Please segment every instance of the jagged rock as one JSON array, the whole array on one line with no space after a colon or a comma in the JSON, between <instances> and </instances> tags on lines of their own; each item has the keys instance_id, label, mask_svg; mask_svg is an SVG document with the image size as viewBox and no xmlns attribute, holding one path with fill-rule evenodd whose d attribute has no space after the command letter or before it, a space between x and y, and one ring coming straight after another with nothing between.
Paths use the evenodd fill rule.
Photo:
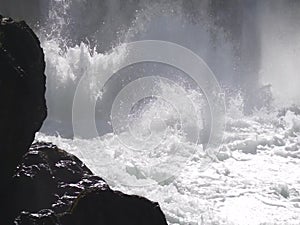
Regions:
<instances>
[{"instance_id":1,"label":"jagged rock","mask_svg":"<svg viewBox=\"0 0 300 225\"><path fill-rule=\"evenodd\" d=\"M67 211L70 207L72 203L81 192L87 188L99 186L106 188L109 188L105 181L100 178L94 176L90 170L76 157L64 151L49 143L37 143L32 145L28 153L24 155L22 163L18 167L13 179L14 195L18 203L16 207L16 215L22 211L30 211L34 212L46 208L52 208L57 213L62 213Z\"/></svg>"},{"instance_id":2,"label":"jagged rock","mask_svg":"<svg viewBox=\"0 0 300 225\"><path fill-rule=\"evenodd\" d=\"M127 195L121 192L105 189L93 188L85 191L78 197L74 203L69 215L67 215L61 218L62 224L69 225L82 225L84 220L84 224L103 225L101 224L110 225L167 225L165 217L160 208L158 203L152 202L143 197L132 195Z\"/></svg>"},{"instance_id":3,"label":"jagged rock","mask_svg":"<svg viewBox=\"0 0 300 225\"><path fill-rule=\"evenodd\" d=\"M0 111L0 148L2 155L0 164L1 178L7 181L13 174L14 169L18 164L22 157L27 151L34 139L35 134L40 128L47 114L46 104L44 95L45 93L45 77L44 72L45 68L44 55L38 39L31 29L27 25L24 21L19 22L15 22L11 19L0 16L0 100L1 104Z\"/></svg>"},{"instance_id":4,"label":"jagged rock","mask_svg":"<svg viewBox=\"0 0 300 225\"><path fill-rule=\"evenodd\" d=\"M38 39L31 29L28 27L24 21L19 22L15 22L11 19L0 16L0 100L1 104L0 111L0 149L1 153L0 166L0 175L2 184L0 187L0 198L2 202L0 209L2 215L6 215L1 219L1 223L8 225L12 218L11 213L14 207L13 195L10 191L10 182L15 169L22 157L27 151L34 139L35 134L40 128L47 114L46 104L44 95L45 93L45 77L44 72L45 68L44 55Z\"/></svg>"},{"instance_id":5,"label":"jagged rock","mask_svg":"<svg viewBox=\"0 0 300 225\"><path fill-rule=\"evenodd\" d=\"M17 217L15 221L15 225L61 225L57 216L52 210L46 209L44 210L42 210L36 213L23 212Z\"/></svg>"},{"instance_id":6,"label":"jagged rock","mask_svg":"<svg viewBox=\"0 0 300 225\"><path fill-rule=\"evenodd\" d=\"M13 184L15 191L17 209L14 213L17 218L14 222L19 225L23 224L27 221L34 221L34 224L40 224L49 217L47 221L53 221L53 218L58 218L56 223L64 225L94 224L115 225L166 225L166 219L159 206L158 203L152 202L142 197L131 195L127 195L109 188L108 184L102 179L96 176L76 157L58 148L54 145L47 143L37 143L31 146L29 151L24 157L15 175ZM53 210L53 213L43 213L42 209L46 209ZM26 213L21 212L26 211Z\"/></svg>"}]
</instances>

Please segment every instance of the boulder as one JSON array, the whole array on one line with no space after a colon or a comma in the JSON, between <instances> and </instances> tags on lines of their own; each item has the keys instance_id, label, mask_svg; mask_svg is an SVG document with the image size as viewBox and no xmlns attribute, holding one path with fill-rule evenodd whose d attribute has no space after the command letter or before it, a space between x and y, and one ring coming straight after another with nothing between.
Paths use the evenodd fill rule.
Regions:
<instances>
[{"instance_id":1,"label":"boulder","mask_svg":"<svg viewBox=\"0 0 300 225\"><path fill-rule=\"evenodd\" d=\"M2 155L0 164L1 178L8 181L13 174L15 168L18 164L23 156L27 151L34 139L35 134L40 128L47 114L46 102L44 97L45 93L45 77L44 72L45 68L44 55L38 39L34 33L24 21L16 22L9 18L3 18L0 14L0 100L1 104L0 111L0 148Z\"/></svg>"},{"instance_id":2,"label":"boulder","mask_svg":"<svg viewBox=\"0 0 300 225\"><path fill-rule=\"evenodd\" d=\"M21 225L29 224L28 221L35 225L42 224L81 225L81 224L102 225L167 225L165 217L158 204L140 196L132 195L127 195L121 192L112 190L106 182L99 177L94 175L77 157L49 143L37 143L32 145L28 153L24 155L22 163L18 166L17 171L14 177L13 187L15 188L16 197L15 224Z\"/></svg>"},{"instance_id":3,"label":"boulder","mask_svg":"<svg viewBox=\"0 0 300 225\"><path fill-rule=\"evenodd\" d=\"M62 224L69 225L79 225L88 224L103 225L101 224L110 225L167 225L165 217L160 208L158 203L150 201L142 197L134 195L127 195L121 192L108 189L91 188L84 191L81 194L74 202L69 214L61 218Z\"/></svg>"},{"instance_id":4,"label":"boulder","mask_svg":"<svg viewBox=\"0 0 300 225\"><path fill-rule=\"evenodd\" d=\"M44 72L45 68L44 55L38 39L31 29L28 27L24 21L16 22L9 18L5 18L0 15L0 100L1 104L0 111L0 149L2 156L0 160L0 175L2 184L0 187L0 198L2 202L0 209L2 214L6 216L1 219L1 223L6 224L11 221L12 211L14 207L13 195L10 191L10 186L11 178L17 165L18 165L22 157L27 151L34 139L35 134L40 128L47 114L45 96L45 77Z\"/></svg>"},{"instance_id":5,"label":"boulder","mask_svg":"<svg viewBox=\"0 0 300 225\"><path fill-rule=\"evenodd\" d=\"M100 178L94 176L90 170L76 157L64 151L49 143L37 143L32 145L27 153L25 154L21 163L17 168L16 173L13 178L13 182L12 184L16 201L15 214L16 215L23 211L30 211L34 212L42 209L53 208L54 211L58 213L62 213L68 210L72 203L80 193L82 191L86 188L93 187L97 185L105 187L108 186L105 181Z\"/></svg>"}]
</instances>

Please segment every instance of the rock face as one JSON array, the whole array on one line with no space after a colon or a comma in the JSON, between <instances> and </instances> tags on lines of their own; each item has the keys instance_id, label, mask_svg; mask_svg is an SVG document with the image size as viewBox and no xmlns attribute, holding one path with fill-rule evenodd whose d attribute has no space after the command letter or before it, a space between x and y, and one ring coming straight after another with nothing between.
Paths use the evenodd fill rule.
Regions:
<instances>
[{"instance_id":1,"label":"rock face","mask_svg":"<svg viewBox=\"0 0 300 225\"><path fill-rule=\"evenodd\" d=\"M24 156L22 162L17 169L13 179L13 184L15 191L15 195L18 202L16 209L16 215L22 211L30 211L34 212L42 209L51 208L57 213L64 213L70 208L72 203L83 190L94 187L108 188L108 186L104 180L93 175L91 171L76 157L64 151L49 143L38 143L32 145L29 150Z\"/></svg>"},{"instance_id":2,"label":"rock face","mask_svg":"<svg viewBox=\"0 0 300 225\"><path fill-rule=\"evenodd\" d=\"M2 185L0 185L0 198L2 201L0 208L1 214L7 216L1 219L1 223L6 224L11 220L11 212L14 205L13 196L10 192L10 186L11 178L17 165L30 146L34 138L35 132L39 130L47 114L46 104L44 95L45 93L45 77L44 72L45 66L43 50L41 49L39 40L30 28L23 22L14 22L13 20L0 16L0 100L1 104L0 111L0 149L1 153L0 166L0 174Z\"/></svg>"},{"instance_id":3,"label":"rock face","mask_svg":"<svg viewBox=\"0 0 300 225\"><path fill-rule=\"evenodd\" d=\"M159 203L152 202L140 196L126 195L120 192L108 189L104 189L94 188L96 189L87 190L82 193L74 203L71 209L71 214L64 217L61 220L63 224L72 225L82 225L82 221L86 221L90 224L125 225L123 224L134 225L167 225L166 220L158 204Z\"/></svg>"},{"instance_id":4,"label":"rock face","mask_svg":"<svg viewBox=\"0 0 300 225\"><path fill-rule=\"evenodd\" d=\"M150 201L142 197L133 195L127 195L120 192L112 190L103 179L93 175L91 171L76 157L64 151L49 143L38 143L31 146L29 151L24 157L14 177L14 186L16 194L16 209L14 213L18 217L15 221L16 225L35 224L88 225L147 225L167 225L165 217L158 204Z\"/></svg>"},{"instance_id":5,"label":"rock face","mask_svg":"<svg viewBox=\"0 0 300 225\"><path fill-rule=\"evenodd\" d=\"M45 66L43 50L41 49L39 40L33 32L24 21L20 22L14 22L13 20L0 16L0 100L1 104L0 111L0 148L2 155L0 165L1 177L7 179L13 175L13 172L19 161L29 148L34 138L35 133L39 130L47 114L46 104L44 95L45 93L45 77L44 72Z\"/></svg>"}]
</instances>

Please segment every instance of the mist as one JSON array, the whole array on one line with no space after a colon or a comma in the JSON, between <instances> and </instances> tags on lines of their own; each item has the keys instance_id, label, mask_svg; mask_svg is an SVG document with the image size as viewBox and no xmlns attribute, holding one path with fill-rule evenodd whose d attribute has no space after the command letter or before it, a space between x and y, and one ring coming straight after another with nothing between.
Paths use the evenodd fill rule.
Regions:
<instances>
[{"instance_id":1,"label":"mist","mask_svg":"<svg viewBox=\"0 0 300 225\"><path fill-rule=\"evenodd\" d=\"M33 26L40 37L46 53L47 69L47 98L49 110L49 118L71 124L72 101L77 84L88 66L97 70L91 60L96 55L109 55L114 48L124 43L141 40L160 40L173 42L192 50L206 62L217 78L228 99L238 94L242 95L244 113L250 114L255 110L263 108L284 107L299 103L299 74L298 70L300 41L299 26L300 5L299 1L269 1L247 0L215 1L207 0L197 1L167 0L161 1L133 0L124 2L116 0L110 1L85 1L53 0L49 1L33 0L24 2L19 0L7 1L2 0L0 4L0 13L18 19L24 19ZM123 85L114 83L111 93L117 93ZM74 56L79 60L77 66L72 63ZM114 99L113 95L105 99ZM55 100L64 99L63 103Z\"/></svg>"},{"instance_id":2,"label":"mist","mask_svg":"<svg viewBox=\"0 0 300 225\"><path fill-rule=\"evenodd\" d=\"M262 16L260 27L261 57L260 80L262 84L271 84L272 93L273 93L276 105L287 106L294 104L299 104L300 94L300 75L299 71L300 61L300 10L298 1L278 1L268 5L266 4L263 5Z\"/></svg>"}]
</instances>

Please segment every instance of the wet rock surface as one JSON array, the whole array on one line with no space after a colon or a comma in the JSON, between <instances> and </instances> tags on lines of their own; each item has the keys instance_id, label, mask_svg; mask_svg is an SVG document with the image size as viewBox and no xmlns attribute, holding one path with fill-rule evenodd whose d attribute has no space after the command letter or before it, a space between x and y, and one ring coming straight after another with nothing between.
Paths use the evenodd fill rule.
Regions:
<instances>
[{"instance_id":1,"label":"wet rock surface","mask_svg":"<svg viewBox=\"0 0 300 225\"><path fill-rule=\"evenodd\" d=\"M0 100L1 104L0 111L0 148L1 154L0 165L0 175L2 183L0 187L0 198L2 202L0 209L4 216L1 220L1 224L9 224L12 218L12 211L15 206L14 197L11 191L11 178L17 165L19 164L22 157L27 151L34 139L35 134L40 128L47 114L45 96L45 77L44 72L45 68L44 55L38 39L31 29L27 25L24 21L16 22L9 18L5 18L0 15Z\"/></svg>"},{"instance_id":2,"label":"wet rock surface","mask_svg":"<svg viewBox=\"0 0 300 225\"><path fill-rule=\"evenodd\" d=\"M19 201L16 208L16 213L23 211L38 211L45 208L53 208L56 213L65 212L70 206L72 202L80 192L86 188L101 185L108 187L104 180L95 178L90 170L76 157L64 151L49 143L37 143L32 145L28 153L24 155L21 165L18 167L13 179L13 184L17 201ZM88 178L89 182L86 181Z\"/></svg>"},{"instance_id":3,"label":"wet rock surface","mask_svg":"<svg viewBox=\"0 0 300 225\"><path fill-rule=\"evenodd\" d=\"M36 213L23 212L16 218L15 223L15 224L22 225L60 225L60 223L57 217L53 211L48 209L44 210L42 210Z\"/></svg>"},{"instance_id":4,"label":"wet rock surface","mask_svg":"<svg viewBox=\"0 0 300 225\"><path fill-rule=\"evenodd\" d=\"M64 151L49 143L37 143L32 145L28 153L24 156L21 164L18 168L13 180L15 190L16 194L17 208L15 212L16 218L15 223L19 225L26 224L30 221L34 224L63 224L70 225L89 224L122 225L126 224L135 225L167 225L165 217L158 204L139 196L122 194L124 193L112 190L104 180L96 176L76 157Z\"/></svg>"},{"instance_id":5,"label":"wet rock surface","mask_svg":"<svg viewBox=\"0 0 300 225\"><path fill-rule=\"evenodd\" d=\"M45 93L45 77L44 72L45 68L44 55L38 39L34 33L24 21L16 22L9 18L5 18L0 15L0 100L1 104L0 111L0 148L2 155L0 164L1 178L8 179L12 176L15 168L18 164L21 158L26 152L34 139L35 132L39 130L47 114L46 102L44 97Z\"/></svg>"}]
</instances>

